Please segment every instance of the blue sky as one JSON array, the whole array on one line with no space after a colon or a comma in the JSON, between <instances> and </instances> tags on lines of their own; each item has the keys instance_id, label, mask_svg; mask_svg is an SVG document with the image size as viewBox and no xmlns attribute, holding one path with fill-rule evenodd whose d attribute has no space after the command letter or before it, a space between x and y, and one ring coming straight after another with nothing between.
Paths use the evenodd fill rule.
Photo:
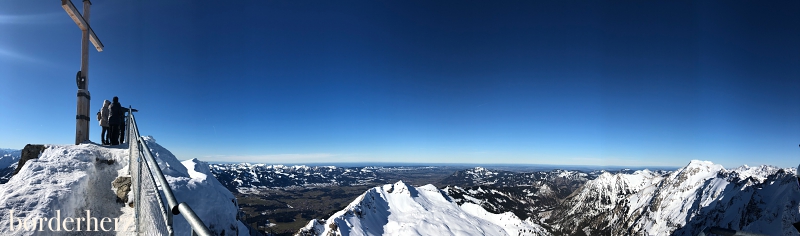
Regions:
<instances>
[{"instance_id":1,"label":"blue sky","mask_svg":"<svg viewBox=\"0 0 800 236\"><path fill-rule=\"evenodd\" d=\"M95 1L92 7L91 25L105 45L105 52L90 52L89 90L92 96L92 112L99 109L103 100L119 95L122 105L137 107L141 134L153 136L181 159L198 158L208 161L243 161L275 163L352 162L507 163L597 165L648 165L683 166L693 159L709 160L730 167L767 164L794 168L800 159L800 1L655 2L491 1L253 1L230 3L202 1ZM80 65L80 31L56 1L1 1L0 6L0 140L0 147L21 148L28 143L70 144L74 140L76 93L74 75ZM92 121L91 140L98 141L100 128Z\"/></svg>"}]
</instances>

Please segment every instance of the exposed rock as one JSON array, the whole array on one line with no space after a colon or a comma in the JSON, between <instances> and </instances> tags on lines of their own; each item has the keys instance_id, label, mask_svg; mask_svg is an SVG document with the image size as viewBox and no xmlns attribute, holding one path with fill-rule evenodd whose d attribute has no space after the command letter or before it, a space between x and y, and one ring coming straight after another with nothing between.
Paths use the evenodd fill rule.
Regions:
<instances>
[{"instance_id":1,"label":"exposed rock","mask_svg":"<svg viewBox=\"0 0 800 236\"><path fill-rule=\"evenodd\" d=\"M21 153L21 157L15 170L14 171L12 176L17 174L27 161L31 159L37 159L39 156L46 148L44 145L36 144L27 144L23 149Z\"/></svg>"},{"instance_id":2,"label":"exposed rock","mask_svg":"<svg viewBox=\"0 0 800 236\"><path fill-rule=\"evenodd\" d=\"M95 158L96 163L101 163L109 165L113 165L115 162L116 161L112 159L104 160L106 159Z\"/></svg>"},{"instance_id":3,"label":"exposed rock","mask_svg":"<svg viewBox=\"0 0 800 236\"><path fill-rule=\"evenodd\" d=\"M128 201L128 194L131 190L131 177L117 177L112 183L113 188L116 189L117 201L118 202L123 203L127 203Z\"/></svg>"}]
</instances>

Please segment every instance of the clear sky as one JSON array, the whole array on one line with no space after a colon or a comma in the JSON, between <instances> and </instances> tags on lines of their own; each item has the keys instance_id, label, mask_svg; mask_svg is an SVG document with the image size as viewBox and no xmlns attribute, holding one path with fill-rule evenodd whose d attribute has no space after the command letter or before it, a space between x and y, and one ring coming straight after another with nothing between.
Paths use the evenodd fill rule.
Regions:
<instances>
[{"instance_id":1,"label":"clear sky","mask_svg":"<svg viewBox=\"0 0 800 236\"><path fill-rule=\"evenodd\" d=\"M103 100L119 95L121 104L139 109L137 117L142 135L151 135L181 159L197 158L208 161L242 161L276 163L356 162L509 163L596 165L650 165L683 166L693 159L709 160L727 167L767 164L793 168L800 163L800 1L611 1L188 1L122 1L94 0L90 24L105 45L105 52L90 51L89 89L92 96L91 115L100 109ZM27 143L72 144L75 132L76 86L73 78L80 65L80 31L56 1L0 0L0 147L21 149ZM92 141L99 141L100 128L93 119L90 132ZM82 1L72 0L80 10Z\"/></svg>"}]
</instances>

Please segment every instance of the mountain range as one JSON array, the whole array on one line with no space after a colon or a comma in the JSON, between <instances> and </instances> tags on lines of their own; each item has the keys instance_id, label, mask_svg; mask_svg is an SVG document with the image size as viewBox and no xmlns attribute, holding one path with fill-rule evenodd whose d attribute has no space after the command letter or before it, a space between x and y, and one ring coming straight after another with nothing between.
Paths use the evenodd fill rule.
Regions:
<instances>
[{"instance_id":1,"label":"mountain range","mask_svg":"<svg viewBox=\"0 0 800 236\"><path fill-rule=\"evenodd\" d=\"M769 166L750 167L746 166L730 169L705 161L692 161L687 165L675 171L652 171L648 170L586 173L555 170L550 174L512 173L476 168L455 173L446 180L465 185L472 182L470 187L450 186L439 188L429 185L414 187L401 182L372 188L357 198L349 205L329 218L312 220L297 235L433 235L495 235L696 235L712 226L768 235L799 235L791 224L800 220L800 190L794 168L785 169ZM518 176L526 185L504 184L502 180Z\"/></svg>"},{"instance_id":2,"label":"mountain range","mask_svg":"<svg viewBox=\"0 0 800 236\"><path fill-rule=\"evenodd\" d=\"M386 184L375 184L390 179L388 173L404 173L410 170L443 172L435 167L374 167L294 166L250 164L206 164L195 159L180 163L167 150L148 139L164 172L171 176L185 176L186 183L171 181L178 192L196 196L214 194L221 196L216 202L230 201L233 196L222 193L227 189L232 192L253 191L264 188L277 188L281 189L363 185L374 185L345 207L326 218L312 219L296 235L696 235L713 226L767 235L800 235L792 224L800 220L800 188L795 168L781 168L769 166L727 168L710 162L695 160L674 171L654 170L583 171L558 169L549 171L517 172L476 167L454 171L434 184L415 185L402 181ZM16 194L3 196L10 199L26 199L25 203L39 199L33 191L41 188L22 188L28 179L42 178L36 168L66 161L91 163L94 159L87 156L103 154L124 162L124 151L86 145L76 146L52 146L37 161L23 169L24 177L0 186ZM13 166L19 155L17 150L0 150L0 162ZM93 178L82 178L86 173L67 170L74 174L76 183ZM68 208L78 206L50 203L41 206ZM48 215L42 207L22 208ZM207 204L194 203L203 213ZM198 189L199 183L210 184L207 189ZM215 225L231 225L237 226L226 221ZM182 199L193 199L188 195L181 195ZM234 210L225 214L234 215ZM21 192L16 189L31 190Z\"/></svg>"}]
</instances>

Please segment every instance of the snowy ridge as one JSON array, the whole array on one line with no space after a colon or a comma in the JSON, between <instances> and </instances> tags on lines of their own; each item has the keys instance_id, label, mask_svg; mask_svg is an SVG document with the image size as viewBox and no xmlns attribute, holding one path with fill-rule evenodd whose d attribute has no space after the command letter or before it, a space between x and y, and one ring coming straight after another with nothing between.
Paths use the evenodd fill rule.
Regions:
<instances>
[{"instance_id":1,"label":"snowy ridge","mask_svg":"<svg viewBox=\"0 0 800 236\"><path fill-rule=\"evenodd\" d=\"M118 202L110 183L117 177L127 175L129 152L125 144L114 147L101 146L94 144L81 144L79 145L48 145L39 158L30 160L5 184L0 185L0 213L5 216L0 218L0 234L9 235L130 235L133 229L133 209ZM207 164L196 159L180 162L168 150L157 144L152 137L144 137L166 177L177 199L190 205L195 212L216 235L236 235L240 223L235 219L238 210L233 195L212 176ZM105 224L110 231L86 232L86 225L81 231L65 232L64 228L48 229L47 219L53 219L60 215L60 219L86 217L86 210L91 211L91 217L117 219L119 224ZM189 226L180 214L174 217L175 235L190 235ZM35 230L20 229L20 221L26 219L35 222L39 218L45 218L41 232L37 224ZM67 224L75 231L76 225ZM13 217L9 216L13 209Z\"/></svg>"},{"instance_id":2,"label":"snowy ridge","mask_svg":"<svg viewBox=\"0 0 800 236\"><path fill-rule=\"evenodd\" d=\"M413 187L400 181L394 184L389 184L373 188L367 191L341 211L334 214L327 220L313 220L296 235L549 235L542 227L528 220L521 220L515 215L511 213L493 214L472 203L466 203L460 206L453 201L445 192L432 185Z\"/></svg>"},{"instance_id":3,"label":"snowy ridge","mask_svg":"<svg viewBox=\"0 0 800 236\"><path fill-rule=\"evenodd\" d=\"M12 210L17 221L21 218L54 218L58 212L63 217L80 217L84 211L89 210L97 217L121 218L121 204L116 203L110 184L117 175L117 171L122 165L95 164L95 158L115 161L119 163L127 163L127 149L119 149L105 148L91 144L62 146L49 145L39 157L28 161L14 177L10 178L6 184L0 185L0 212L6 216L0 219L0 231L5 235L50 235L64 232L40 232L20 230L12 230L9 217ZM19 222L15 222L14 227L20 226ZM98 188L94 186L108 186ZM128 223L131 221L122 221Z\"/></svg>"},{"instance_id":4,"label":"snowy ridge","mask_svg":"<svg viewBox=\"0 0 800 236\"><path fill-rule=\"evenodd\" d=\"M237 235L239 223L236 219L238 208L235 198L212 174L207 163L194 159L181 162L168 150L157 143L153 137L145 135L144 139L171 187L175 196L178 201L186 202L209 229L217 235ZM176 215L173 219L173 225L176 235L190 235L191 227L182 215Z\"/></svg>"},{"instance_id":5,"label":"snowy ridge","mask_svg":"<svg viewBox=\"0 0 800 236\"><path fill-rule=\"evenodd\" d=\"M663 175L647 171L641 171L630 174L604 174L594 180L588 182L565 200L547 221L557 232L566 234L607 235L697 235L702 229L715 226L771 235L798 235L791 223L800 220L799 211L800 193L793 169L782 169L768 166L752 167L743 166L735 169L727 170L720 165L705 161L692 161L686 166L672 173Z\"/></svg>"}]
</instances>

